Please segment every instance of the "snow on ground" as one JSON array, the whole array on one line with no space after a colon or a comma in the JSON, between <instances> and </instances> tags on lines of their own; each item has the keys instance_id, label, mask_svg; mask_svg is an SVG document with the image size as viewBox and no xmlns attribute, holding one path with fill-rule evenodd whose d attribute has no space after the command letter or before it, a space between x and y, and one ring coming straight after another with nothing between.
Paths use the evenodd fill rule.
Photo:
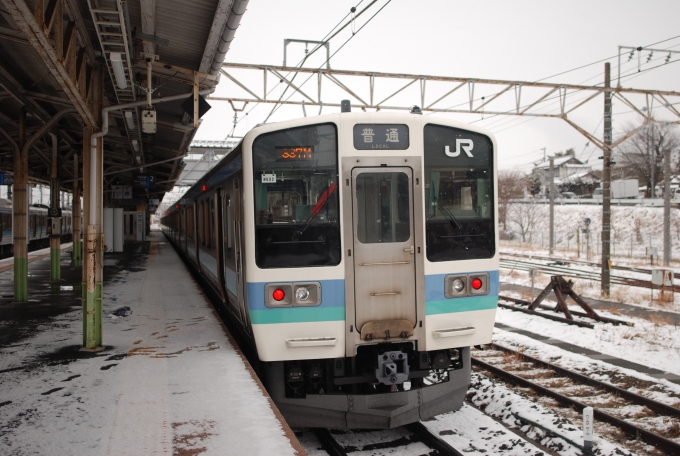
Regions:
<instances>
[{"instance_id":1,"label":"snow on ground","mask_svg":"<svg viewBox=\"0 0 680 456\"><path fill-rule=\"evenodd\" d=\"M561 455L577 456L583 454L580 450L571 444L567 440L583 446L583 431L580 422L575 422L555 413L542 405L515 392L507 387L503 383L475 373L469 396L471 401L486 413L498 419L507 425L518 428L528 436ZM633 454L596 432L593 439L594 450L600 455L628 455ZM523 420L528 420L550 430L549 433Z\"/></svg>"},{"instance_id":2,"label":"snow on ground","mask_svg":"<svg viewBox=\"0 0 680 456\"><path fill-rule=\"evenodd\" d=\"M671 233L672 249L671 256L675 258L668 267L662 266L663 254L663 208L634 206L626 207L612 206L612 265L617 266L631 266L646 269L670 269L680 274L680 209L674 206L671 210ZM555 232L556 244L553 258L565 260L600 262L600 240L602 207L592 205L559 205L555 206ZM535 209L542 215L522 242L518 225L510 212L508 216L508 232L513 232L514 239L501 241L499 250L504 253L549 257L548 205L538 204ZM655 290L653 300L650 289L612 284L610 296L607 300L676 312L680 312L680 298L673 300L667 291L664 301L659 299L659 291ZM598 280L575 279L575 290L585 297L602 299ZM528 272L509 269L501 269L501 281L526 286L532 285ZM584 218L590 218L590 246L591 256L588 261L584 234L579 232L581 253L579 257L577 243L577 232L585 228ZM650 274L612 269L612 275L651 281ZM591 266L573 263L563 267L568 269L585 270L600 273L600 267L595 264ZM550 273L539 273L535 281L535 288L542 288L548 284ZM648 246L657 247L658 257L653 265L645 254ZM527 259L508 257L520 261ZM549 263L548 261L531 260L537 262Z\"/></svg>"},{"instance_id":3,"label":"snow on ground","mask_svg":"<svg viewBox=\"0 0 680 456\"><path fill-rule=\"evenodd\" d=\"M680 332L676 326L656 323L636 318L626 318L603 311L598 312L603 316L634 321L635 326L616 325L600 323L596 323L593 329L570 325L510 310L499 308L496 315L496 321L513 327L523 329L541 335L554 338L596 351L675 374L680 376ZM495 329L494 339L503 330Z\"/></svg>"},{"instance_id":4,"label":"snow on ground","mask_svg":"<svg viewBox=\"0 0 680 456\"><path fill-rule=\"evenodd\" d=\"M635 206L612 206L612 254L623 258L631 256L644 258L647 246L657 247L660 259L663 253L663 208ZM597 259L592 260L599 261L599 234L602 228L602 206L594 205L566 205L555 204L555 230L556 248L560 256L567 252L577 254L577 231L586 227L584 220L590 218L590 241L591 251ZM536 204L535 209L541 217L529 229L524 242L520 234L520 229L513 214L513 207L521 203L514 203L509 206L506 230L513 233L513 240L501 243L501 249L512 246L525 251L529 240L532 247L546 250L549 246L549 206L545 204ZM673 257L680 260L680 210L676 206L671 208L671 236ZM580 233L582 248L581 260L586 258L586 243L583 233ZM674 266L680 269L680 263L676 262Z\"/></svg>"},{"instance_id":5,"label":"snow on ground","mask_svg":"<svg viewBox=\"0 0 680 456\"><path fill-rule=\"evenodd\" d=\"M107 350L95 356L78 354L75 350L82 342L82 311L78 300L71 311L58 317L21 343L0 348L0 455L50 454L128 455L177 454L292 455L296 452L259 385L230 341L213 311L170 246L160 242L156 253L153 246L147 262L142 258L105 284L103 334ZM122 305L131 307L132 315L116 318L111 312Z\"/></svg>"},{"instance_id":6,"label":"snow on ground","mask_svg":"<svg viewBox=\"0 0 680 456\"><path fill-rule=\"evenodd\" d=\"M673 297L669 291L665 291L662 300L658 289L654 289L652 298L652 290L646 288L612 284L610 288L610 295L607 299L601 296L601 285L599 280L589 280L581 278L573 278L569 276L568 272L564 272L565 278L575 281L574 289L579 295L605 301L617 302L644 307L673 312L680 312L680 296ZM531 287L531 277L527 271L511 268L500 268L500 282ZM550 283L550 276L557 273L537 271L534 280L535 296L546 286ZM624 271L612 270L613 275L630 277L643 279L649 281L650 275ZM596 271L596 268L577 264L560 267L567 269ZM542 263L548 263L548 261L541 261L532 259L531 262ZM522 299L529 300L531 295L527 293ZM573 302L568 299L568 303ZM599 275L599 267L597 271Z\"/></svg>"}]
</instances>

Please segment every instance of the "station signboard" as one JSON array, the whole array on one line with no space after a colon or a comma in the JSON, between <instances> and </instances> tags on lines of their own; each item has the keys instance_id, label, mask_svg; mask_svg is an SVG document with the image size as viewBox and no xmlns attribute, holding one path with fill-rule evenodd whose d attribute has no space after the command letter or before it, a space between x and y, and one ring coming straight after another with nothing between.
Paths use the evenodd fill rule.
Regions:
<instances>
[{"instance_id":1,"label":"station signboard","mask_svg":"<svg viewBox=\"0 0 680 456\"><path fill-rule=\"evenodd\" d=\"M136 175L134 177L133 184L135 187L150 188L155 188L155 176L149 175Z\"/></svg>"},{"instance_id":2,"label":"station signboard","mask_svg":"<svg viewBox=\"0 0 680 456\"><path fill-rule=\"evenodd\" d=\"M0 185L13 185L14 181L14 176L12 175L8 175L4 172L0 172Z\"/></svg>"}]
</instances>

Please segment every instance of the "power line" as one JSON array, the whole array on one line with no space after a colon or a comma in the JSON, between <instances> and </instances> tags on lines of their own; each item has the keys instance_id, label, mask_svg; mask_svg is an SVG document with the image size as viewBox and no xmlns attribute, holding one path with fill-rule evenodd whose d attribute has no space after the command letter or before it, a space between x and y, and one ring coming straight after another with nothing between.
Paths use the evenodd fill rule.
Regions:
<instances>
[{"instance_id":1,"label":"power line","mask_svg":"<svg viewBox=\"0 0 680 456\"><path fill-rule=\"evenodd\" d=\"M564 74L578 70L595 64L600 63L612 58L616 57L620 54L616 54L616 55L599 60L595 62L577 67L554 75L540 79L533 82L539 82ZM644 47L648 47L678 38L680 38L680 35L678 35L661 41L644 46ZM465 101L456 105L451 106L445 109L450 109L458 107L469 103L469 101ZM598 73L598 75L592 77L587 80L593 79L597 77L602 75L602 73ZM481 97L472 101L479 101L482 99ZM498 94L499 92L490 95L488 96L493 96ZM434 113L430 113L426 115L430 115ZM678 45L672 46L674 47ZM625 62L626 64L629 62ZM497 114L493 116L497 116Z\"/></svg>"},{"instance_id":2,"label":"power line","mask_svg":"<svg viewBox=\"0 0 680 456\"><path fill-rule=\"evenodd\" d=\"M321 41L325 42L329 41L337 35L342 30L347 26L347 24L339 29L336 33L330 36L346 18L353 14L356 9L365 0L361 0L327 33ZM258 101L246 112L247 113L235 122L230 135L234 132L236 126L251 112L261 103ZM323 46L319 44L314 48L294 67L301 67L309 56L310 56ZM378 0L374 0L365 8L351 20L354 20L374 4ZM280 86L281 82L281 81L270 89L265 96L265 98ZM293 71L289 71L284 77L288 77ZM295 75L292 80L294 80Z\"/></svg>"},{"instance_id":3,"label":"power line","mask_svg":"<svg viewBox=\"0 0 680 456\"><path fill-rule=\"evenodd\" d=\"M353 38L381 12L392 0L388 0L374 15L370 17L366 23L365 23L355 32L330 56L316 69L320 69L324 65L334 56ZM314 75L313 73L300 85L301 89ZM268 119L283 104L280 104L274 108L267 118ZM294 92L288 96L284 102L289 100L294 94Z\"/></svg>"}]
</instances>

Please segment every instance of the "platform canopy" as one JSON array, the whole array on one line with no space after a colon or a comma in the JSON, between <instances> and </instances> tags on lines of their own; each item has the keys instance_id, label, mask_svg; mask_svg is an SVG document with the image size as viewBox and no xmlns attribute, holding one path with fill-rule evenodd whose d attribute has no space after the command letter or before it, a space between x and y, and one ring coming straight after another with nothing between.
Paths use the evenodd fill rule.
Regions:
<instances>
[{"instance_id":1,"label":"platform canopy","mask_svg":"<svg viewBox=\"0 0 680 456\"><path fill-rule=\"evenodd\" d=\"M153 99L193 93L195 83L202 90L213 88L219 81L219 69L246 8L246 0L0 0L0 172L11 175L14 149L12 142L19 143L19 120L21 109L27 110L25 138L30 138L54 117L60 118L49 131L57 135L59 172L63 188L71 190L74 164L73 154L83 154L83 127L101 127L101 111L103 107L146 100L146 88L151 87ZM157 114L157 132L152 134L143 133L141 127L144 106L110 112L109 133L104 139L104 193L116 186L131 186L140 175L152 176L156 184L142 190L140 197L161 199L166 191L172 189L184 166L183 159L196 132L192 103L188 102L189 109L182 109L182 99L153 105ZM29 179L33 182L49 182L52 145L51 137L46 134L37 140L29 152ZM99 83L103 85L103 101L98 101L95 93ZM151 62L151 81L147 80L148 62Z\"/></svg>"}]
</instances>

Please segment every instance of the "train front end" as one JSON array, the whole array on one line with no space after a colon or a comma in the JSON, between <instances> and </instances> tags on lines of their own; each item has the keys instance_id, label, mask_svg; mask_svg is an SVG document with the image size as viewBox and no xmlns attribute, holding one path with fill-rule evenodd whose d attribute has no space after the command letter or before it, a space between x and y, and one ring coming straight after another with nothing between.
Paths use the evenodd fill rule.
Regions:
<instances>
[{"instance_id":1,"label":"train front end","mask_svg":"<svg viewBox=\"0 0 680 456\"><path fill-rule=\"evenodd\" d=\"M499 295L495 140L487 131L452 121L411 114L377 113L344 113L263 126L251 131L243 141L245 272L249 316L268 391L291 426L343 428L392 428L461 408L470 380L470 346L490 343Z\"/></svg>"}]
</instances>

